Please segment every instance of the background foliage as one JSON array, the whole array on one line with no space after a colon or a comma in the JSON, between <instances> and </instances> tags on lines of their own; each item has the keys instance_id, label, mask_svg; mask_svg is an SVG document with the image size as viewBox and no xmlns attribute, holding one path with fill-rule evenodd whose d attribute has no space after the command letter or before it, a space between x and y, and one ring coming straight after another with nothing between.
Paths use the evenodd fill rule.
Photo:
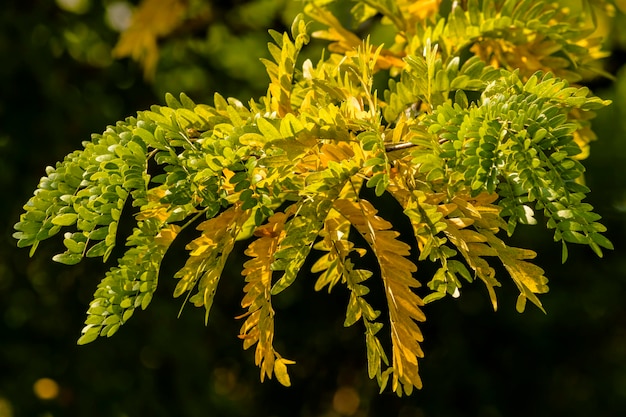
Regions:
<instances>
[{"instance_id":1,"label":"background foliage","mask_svg":"<svg viewBox=\"0 0 626 417\"><path fill-rule=\"evenodd\" d=\"M15 248L9 234L22 206L45 167L76 148L89 134L154 102L161 102L164 91L185 91L197 101L209 101L214 90L239 97L259 96L267 84L257 57L266 53L267 25L280 29L294 17L287 7L268 8L263 2L212 3L210 25L179 33L163 44L151 84L143 81L146 70L129 61L109 58L119 36L103 18L115 3L93 2L78 13L43 0L34 8L9 3L1 17L2 90L0 106L0 180L4 194L1 214L3 235L0 257L0 415L204 415L211 410L214 415L467 415L618 415L626 404L626 313L621 299L626 281L625 263L619 258L625 232L626 186L623 174L626 77L620 69L625 42L618 30L611 31L608 70L618 76L614 84L603 80L591 81L597 94L615 101L613 106L600 112L593 125L600 137L587 161L587 183L594 191L588 199L602 216L617 249L600 262L582 248L571 248L569 263L560 266L560 247L552 243L550 234L534 228L517 237L521 246L536 248L543 268L551 279L551 292L541 297L548 316L532 309L520 316L514 310L516 291L511 285L502 289L499 313L493 313L479 285L469 286L460 300L447 299L427 306L430 318L424 329L428 343L428 359L421 364L425 388L408 399L376 394L378 388L366 377L361 333L355 328L343 328L344 294L319 294L299 283L275 306L285 312L279 330L286 345L299 345L292 387L287 390L274 383L259 384L257 370L235 337L239 324L231 318L239 313L240 286L223 286L208 328L199 327L204 312L187 308L180 319L175 319L179 305L173 302L165 279L151 308L132 319L116 338L79 348L73 344L95 285L108 267L95 260L70 268L49 262L55 248L43 244L40 255L32 259ZM322 302L325 308L314 318L307 313ZM232 259L236 275L243 259ZM176 250L167 255L176 263Z\"/></svg>"}]
</instances>

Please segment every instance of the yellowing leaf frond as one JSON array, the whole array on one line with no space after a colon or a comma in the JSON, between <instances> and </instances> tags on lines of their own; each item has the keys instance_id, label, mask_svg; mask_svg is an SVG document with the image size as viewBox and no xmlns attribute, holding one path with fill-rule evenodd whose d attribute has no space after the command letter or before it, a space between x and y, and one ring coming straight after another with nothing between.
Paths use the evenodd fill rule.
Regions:
<instances>
[{"instance_id":1,"label":"yellowing leaf frond","mask_svg":"<svg viewBox=\"0 0 626 417\"><path fill-rule=\"evenodd\" d=\"M315 290L318 291L327 285L329 293L342 278L344 274L343 265L349 254L353 251L362 256L366 253L365 249L355 247L354 243L349 240L350 230L350 222L335 209L331 209L325 219L323 228L320 232L321 239L314 247L319 250L327 252L316 261L311 270L313 273L322 272L315 283ZM361 186L362 182L349 182L340 193L339 198L346 198L350 199L355 198Z\"/></svg>"},{"instance_id":2,"label":"yellowing leaf frond","mask_svg":"<svg viewBox=\"0 0 626 417\"><path fill-rule=\"evenodd\" d=\"M483 257L496 255L495 251L485 243L486 239L482 234L473 230L468 230L461 227L454 221L446 219L448 226L445 231L445 233L449 240L459 251L464 258L467 264L484 283L486 285L494 310L497 310L497 299L494 288L501 285L495 278L495 271Z\"/></svg>"},{"instance_id":3,"label":"yellowing leaf frond","mask_svg":"<svg viewBox=\"0 0 626 417\"><path fill-rule=\"evenodd\" d=\"M525 299L528 299L545 313L541 303L536 294L548 292L547 279L544 275L543 269L525 260L535 258L536 253L531 250L509 247L491 232L483 231L490 245L495 251L518 288L520 292L518 300L517 309L520 313L524 311Z\"/></svg>"},{"instance_id":4,"label":"yellowing leaf frond","mask_svg":"<svg viewBox=\"0 0 626 417\"><path fill-rule=\"evenodd\" d=\"M446 219L449 226L445 232L449 239L454 244L477 275L487 286L494 309L498 309L494 287L501 285L495 278L495 271L484 258L488 256L497 256L503 264L520 291L520 296L517 306L519 312L523 311L526 299L530 300L543 311L543 307L536 294L548 292L547 279L544 275L544 271L539 267L526 261L526 259L532 259L537 255L532 251L507 246L503 241L495 236L496 232L505 225L499 216L500 208L489 203L495 199L493 195L484 194L472 199L468 199L458 196L453 200L465 216L472 219L472 226L467 229L465 224L461 224L453 218Z\"/></svg>"},{"instance_id":5,"label":"yellowing leaf frond","mask_svg":"<svg viewBox=\"0 0 626 417\"><path fill-rule=\"evenodd\" d=\"M346 56L353 56L358 47L362 44L362 39L358 37L355 33L345 28L337 18L332 13L311 4L306 8L306 13L313 18L324 25L328 26L328 30L320 30L312 34L315 37L331 41L333 42L328 46L330 51ZM401 68L405 65L404 61L390 50L382 49L380 54L376 57L376 67L379 69L388 69L394 67ZM372 46L372 50L376 50L377 46Z\"/></svg>"},{"instance_id":6,"label":"yellowing leaf frond","mask_svg":"<svg viewBox=\"0 0 626 417\"><path fill-rule=\"evenodd\" d=\"M249 217L249 213L241 210L236 206L232 206L217 216L201 223L197 228L202 234L188 244L189 256L185 264L173 277L180 279L174 291L175 298L190 290L198 283L198 292L189 300L197 306L204 306L206 311L205 320L207 322L217 285L227 258L233 248L236 239L245 221Z\"/></svg>"},{"instance_id":7,"label":"yellowing leaf frond","mask_svg":"<svg viewBox=\"0 0 626 417\"><path fill-rule=\"evenodd\" d=\"M256 229L254 235L258 238L246 249L245 254L253 258L244 263L244 269L242 273L245 277L246 283L244 289L245 295L241 302L242 308L248 308L248 312L244 315L246 319L241 328L239 337L243 340L244 350L256 344L255 359L256 365L260 367L261 381L266 377L271 378L276 371L278 380L284 385L289 385L289 379L285 367L286 363L274 349L273 345L274 331L274 312L271 301L272 273L271 265L279 243L284 235L284 228L288 215L284 213L277 213L268 219L268 223Z\"/></svg>"},{"instance_id":8,"label":"yellowing leaf frond","mask_svg":"<svg viewBox=\"0 0 626 417\"><path fill-rule=\"evenodd\" d=\"M357 248L349 239L350 221L344 217L337 210L331 210L324 224L324 228L320 235L324 238L315 247L328 252L319 258L312 268L312 272L321 272L314 289L319 290L327 285L329 291L340 281L346 285L350 293L344 326L350 326L362 319L365 329L366 346L369 378L375 378L384 386L382 364L388 365L389 361L381 343L376 335L383 325L376 321L381 312L374 310L364 297L370 290L364 285L364 281L372 276L372 272L361 269L356 269L349 257L350 253L354 252L361 256L365 254L365 249ZM354 197L354 192L347 186L341 197Z\"/></svg>"},{"instance_id":9,"label":"yellowing leaf frond","mask_svg":"<svg viewBox=\"0 0 626 417\"><path fill-rule=\"evenodd\" d=\"M389 310L392 346L392 389L399 393L410 393L414 387L421 388L422 384L419 376L417 359L424 356L419 343L424 340L416 321L425 321L425 316L419 307L423 305L421 298L411 290L421 285L412 275L417 269L415 264L406 258L410 253L409 245L398 240L399 233L389 230L392 224L376 215L377 211L367 200L356 201L341 199L335 201L334 208L349 220L370 245L378 260Z\"/></svg>"},{"instance_id":10,"label":"yellowing leaf frond","mask_svg":"<svg viewBox=\"0 0 626 417\"><path fill-rule=\"evenodd\" d=\"M343 273L341 268L341 264L352 250L354 250L354 244L348 239L350 230L350 224L348 220L339 217L337 212L333 210L324 223L324 228L320 235L324 238L314 246L317 250L329 251L318 259L311 269L313 273L322 272L315 283L315 290L318 291L327 285L329 293L342 277ZM359 251L359 254L363 255L365 251Z\"/></svg>"}]
</instances>

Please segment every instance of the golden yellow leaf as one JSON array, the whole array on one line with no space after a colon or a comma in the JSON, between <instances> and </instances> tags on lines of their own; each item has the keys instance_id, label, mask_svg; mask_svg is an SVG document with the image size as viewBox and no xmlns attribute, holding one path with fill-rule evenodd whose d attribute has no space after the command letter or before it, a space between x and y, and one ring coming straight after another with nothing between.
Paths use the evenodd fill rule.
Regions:
<instances>
[{"instance_id":1,"label":"golden yellow leaf","mask_svg":"<svg viewBox=\"0 0 626 417\"><path fill-rule=\"evenodd\" d=\"M145 78L152 79L156 70L159 53L157 42L160 37L167 36L183 23L183 19L189 3L184 0L143 0L133 15L131 25L122 34L113 51L113 55L118 58L131 57L142 64Z\"/></svg>"},{"instance_id":2,"label":"golden yellow leaf","mask_svg":"<svg viewBox=\"0 0 626 417\"><path fill-rule=\"evenodd\" d=\"M168 247L173 241L175 239L181 228L180 226L171 224L161 229L159 233L155 237L155 243L161 246Z\"/></svg>"},{"instance_id":3,"label":"golden yellow leaf","mask_svg":"<svg viewBox=\"0 0 626 417\"><path fill-rule=\"evenodd\" d=\"M490 232L484 232L491 247L497 251L497 255L500 259L513 280L517 286L521 294L543 311L545 312L539 299L535 294L546 293L548 290L547 279L544 275L544 269L524 260L529 259L533 259L536 255L535 251L505 246L507 245ZM523 306L523 304L518 304L518 306Z\"/></svg>"},{"instance_id":4,"label":"golden yellow leaf","mask_svg":"<svg viewBox=\"0 0 626 417\"><path fill-rule=\"evenodd\" d=\"M223 266L228 255L232 249L238 232L248 216L248 213L241 211L237 206L233 206L216 216L201 223L197 228L202 234L186 245L186 249L190 251L189 257L184 266L173 276L180 279L174 291L174 297L178 297L193 288L198 282L198 293L189 299L197 306L204 306L208 315Z\"/></svg>"},{"instance_id":5,"label":"golden yellow leaf","mask_svg":"<svg viewBox=\"0 0 626 417\"><path fill-rule=\"evenodd\" d=\"M376 215L377 211L367 200L357 200L339 199L334 202L334 208L342 214L357 229L370 245L379 263L389 311L392 346L392 389L402 391L402 386L407 393L414 387L420 389L422 384L418 371L418 359L424 356L419 344L423 339L421 331L415 321L424 321L425 317L420 308L423 304L422 299L411 290L421 285L412 275L417 269L414 263L405 257L410 254L410 246L396 239L400 233L389 230L392 224Z\"/></svg>"},{"instance_id":6,"label":"golden yellow leaf","mask_svg":"<svg viewBox=\"0 0 626 417\"><path fill-rule=\"evenodd\" d=\"M314 6L311 3L307 8L307 14L328 27L328 30L320 30L313 33L314 37L332 41L328 48L331 51L346 56L355 56L358 48L363 44L363 40L358 36L344 27L334 15L328 11ZM376 69L388 69L392 67L403 68L406 64L401 57L389 50L385 49L381 49L376 60ZM370 51L376 51L379 47L373 44Z\"/></svg>"},{"instance_id":7,"label":"golden yellow leaf","mask_svg":"<svg viewBox=\"0 0 626 417\"><path fill-rule=\"evenodd\" d=\"M159 187L151 188L146 193L148 204L142 207L140 211L137 215L137 220L157 219L160 223L166 221L170 215L169 211L171 207L170 205L160 203L160 200L166 195L166 189Z\"/></svg>"},{"instance_id":8,"label":"golden yellow leaf","mask_svg":"<svg viewBox=\"0 0 626 417\"><path fill-rule=\"evenodd\" d=\"M506 225L499 215L500 208L491 204L495 199L494 195L482 194L474 198L466 196L456 196L453 200L461 212L472 222L458 218L448 218L444 220L448 225L444 232L450 241L459 251L467 263L487 286L494 309L498 307L494 287L501 285L495 278L495 271L483 257L498 257L517 286L523 299L519 299L517 305L519 311L525 304L525 299L529 299L538 307L543 310L541 303L535 294L548 292L547 281L543 269L525 260L532 259L536 256L534 251L507 246L503 241L496 237L495 233Z\"/></svg>"},{"instance_id":9,"label":"golden yellow leaf","mask_svg":"<svg viewBox=\"0 0 626 417\"><path fill-rule=\"evenodd\" d=\"M244 350L256 344L255 357L255 364L260 367L260 377L263 382L265 376L271 378L275 370L277 358L283 362L278 367L281 373L277 377L281 383L289 382L284 359L280 357L273 347L274 327L274 312L271 301L272 273L271 267L278 245L284 234L284 228L290 212L288 208L286 213L280 212L276 213L269 218L267 223L257 228L254 233L258 238L245 250L245 254L252 258L244 263L244 269L242 273L245 277L244 296L241 302L241 306L248 309L247 313L241 316L246 318L240 330L239 338L244 339Z\"/></svg>"},{"instance_id":10,"label":"golden yellow leaf","mask_svg":"<svg viewBox=\"0 0 626 417\"><path fill-rule=\"evenodd\" d=\"M401 10L412 17L411 21L417 22L425 20L431 17L436 14L439 10L441 0L424 0L410 1L404 0L398 2L398 5Z\"/></svg>"},{"instance_id":11,"label":"golden yellow leaf","mask_svg":"<svg viewBox=\"0 0 626 417\"><path fill-rule=\"evenodd\" d=\"M287 370L286 361L281 358L275 360L274 365L274 373L277 379L282 385L287 387L291 386L290 378ZM293 362L294 361L288 361Z\"/></svg>"},{"instance_id":12,"label":"golden yellow leaf","mask_svg":"<svg viewBox=\"0 0 626 417\"><path fill-rule=\"evenodd\" d=\"M155 219L160 222L164 222L168 219L170 215L169 210L171 206L163 204L153 207L144 209L140 211L137 215L137 220L142 220Z\"/></svg>"}]
</instances>

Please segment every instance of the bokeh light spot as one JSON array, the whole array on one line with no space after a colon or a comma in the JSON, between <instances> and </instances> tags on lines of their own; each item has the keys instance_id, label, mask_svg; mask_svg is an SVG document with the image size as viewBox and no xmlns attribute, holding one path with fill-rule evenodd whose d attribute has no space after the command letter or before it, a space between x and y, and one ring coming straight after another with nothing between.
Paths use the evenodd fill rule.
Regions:
<instances>
[{"instance_id":1,"label":"bokeh light spot","mask_svg":"<svg viewBox=\"0 0 626 417\"><path fill-rule=\"evenodd\" d=\"M56 0L57 5L62 9L71 12L78 14L82 14L88 11L90 6L90 0Z\"/></svg>"},{"instance_id":2,"label":"bokeh light spot","mask_svg":"<svg viewBox=\"0 0 626 417\"><path fill-rule=\"evenodd\" d=\"M108 25L113 29L119 32L126 30L130 26L133 12L131 6L128 2L122 1L117 1L110 4L106 7L106 12L105 19Z\"/></svg>"},{"instance_id":3,"label":"bokeh light spot","mask_svg":"<svg viewBox=\"0 0 626 417\"><path fill-rule=\"evenodd\" d=\"M12 417L14 416L13 412L13 408L11 404L6 398L0 397L0 417Z\"/></svg>"},{"instance_id":4,"label":"bokeh light spot","mask_svg":"<svg viewBox=\"0 0 626 417\"><path fill-rule=\"evenodd\" d=\"M33 388L35 395L40 399L45 400L49 400L53 399L57 397L59 393L59 387L56 381L49 378L40 378L34 383Z\"/></svg>"},{"instance_id":5,"label":"bokeh light spot","mask_svg":"<svg viewBox=\"0 0 626 417\"><path fill-rule=\"evenodd\" d=\"M333 399L333 407L336 412L342 415L350 416L356 413L360 404L360 397L357 391L353 387L349 386L343 386L338 389L335 393Z\"/></svg>"}]
</instances>

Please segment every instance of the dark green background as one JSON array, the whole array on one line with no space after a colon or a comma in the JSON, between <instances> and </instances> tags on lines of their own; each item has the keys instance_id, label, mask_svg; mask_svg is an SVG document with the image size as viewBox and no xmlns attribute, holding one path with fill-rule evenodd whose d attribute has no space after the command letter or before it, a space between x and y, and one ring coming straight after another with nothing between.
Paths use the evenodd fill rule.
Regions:
<instances>
[{"instance_id":1,"label":"dark green background","mask_svg":"<svg viewBox=\"0 0 626 417\"><path fill-rule=\"evenodd\" d=\"M501 274L500 309L494 313L482 284L467 285L460 299L445 299L425 307L428 320L424 325L426 358L420 362L424 388L408 398L398 398L387 391L379 396L377 384L367 378L362 330L357 326L346 329L342 326L347 294L338 289L331 295L313 292L314 277L303 275L294 286L277 298L277 350L298 363L291 367L293 387L285 389L273 380L260 384L252 351L243 351L238 337L242 278L239 273L242 256L232 258L233 271L223 278L207 328L203 324L204 312L189 305L177 319L182 300L172 300L173 272L184 261L182 247L172 249L155 298L147 311L138 313L112 338L80 347L76 345L86 309L100 278L110 266L92 259L70 268L49 260L61 245L58 239L42 244L35 257L29 258L27 249L16 249L11 229L47 165L51 165L109 124L163 100L164 91L185 91L198 102L210 102L214 91L242 99L263 94L267 81L258 57L265 53L266 27L283 28L296 12L282 2L248 20L240 18L247 7L263 5L261 1L212 2L216 18L208 30L184 32L163 45L160 66L154 83L143 82L141 68L127 60L112 61L97 50L108 52L118 37L103 21L105 2L95 2L83 15L61 10L53 1L3 2L0 22L0 416L339 416L332 408L333 395L340 386L353 386L362 399L357 416L486 416L621 416L626 408L626 182L626 73L620 70L625 52L622 34L616 30L609 42L614 54L607 61L607 69L618 76L617 81L599 80L589 84L599 96L615 100L611 107L601 112L593 125L601 139L593 145L586 180L593 191L588 199L602 215L616 249L600 260L589 249L571 247L569 262L560 265L560 246L552 243L550 233L538 227L519 230L515 243L538 251L538 262L550 279L550 292L541 297L547 316L531 306L524 314L515 313L516 288ZM42 377L53 378L62 389L54 400L37 399L32 385ZM203 48L191 43L192 38L205 39Z\"/></svg>"}]
</instances>

